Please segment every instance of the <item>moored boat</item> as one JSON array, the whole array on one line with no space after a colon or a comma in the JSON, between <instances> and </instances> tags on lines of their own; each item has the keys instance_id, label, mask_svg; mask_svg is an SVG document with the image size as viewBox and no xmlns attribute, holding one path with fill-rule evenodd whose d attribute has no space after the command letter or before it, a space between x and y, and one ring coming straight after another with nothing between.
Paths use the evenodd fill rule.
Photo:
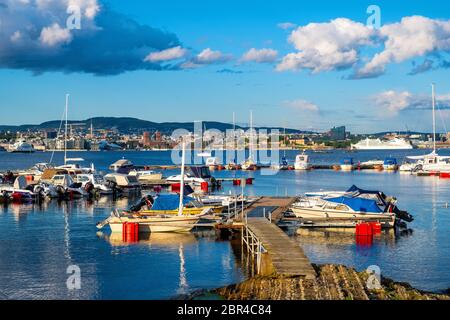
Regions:
<instances>
[{"instance_id":1,"label":"moored boat","mask_svg":"<svg viewBox=\"0 0 450 320\"><path fill-rule=\"evenodd\" d=\"M355 164L354 166L353 158L344 158L343 160L342 158L340 165L340 169L343 171L351 171L355 169Z\"/></svg>"},{"instance_id":2,"label":"moored boat","mask_svg":"<svg viewBox=\"0 0 450 320\"><path fill-rule=\"evenodd\" d=\"M383 169L386 171L396 171L398 168L398 164L396 159L391 157L385 159L383 165Z\"/></svg>"},{"instance_id":3,"label":"moored boat","mask_svg":"<svg viewBox=\"0 0 450 320\"><path fill-rule=\"evenodd\" d=\"M304 220L313 219L323 219L336 220L347 219L356 221L359 220L370 220L382 222L384 227L393 227L395 223L395 214L392 212L383 212L377 204L376 200L341 196L339 197L330 198L312 197L302 197L292 205L291 209L295 216Z\"/></svg>"},{"instance_id":4,"label":"moored boat","mask_svg":"<svg viewBox=\"0 0 450 320\"><path fill-rule=\"evenodd\" d=\"M298 154L296 157L294 166L295 170L307 170L311 169L311 165L309 162L309 156L303 150L302 154Z\"/></svg>"}]
</instances>

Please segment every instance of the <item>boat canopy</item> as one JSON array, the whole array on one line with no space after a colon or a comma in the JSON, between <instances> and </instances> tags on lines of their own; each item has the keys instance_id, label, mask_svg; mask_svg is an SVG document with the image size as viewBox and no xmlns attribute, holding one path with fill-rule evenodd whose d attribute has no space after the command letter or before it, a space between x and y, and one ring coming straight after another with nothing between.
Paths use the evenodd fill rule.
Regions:
<instances>
[{"instance_id":1,"label":"boat canopy","mask_svg":"<svg viewBox=\"0 0 450 320\"><path fill-rule=\"evenodd\" d=\"M194 177L201 178L211 178L211 173L208 167L206 166L189 166L191 167L187 167L189 173L191 173Z\"/></svg>"},{"instance_id":2,"label":"boat canopy","mask_svg":"<svg viewBox=\"0 0 450 320\"><path fill-rule=\"evenodd\" d=\"M389 157L385 159L384 162L385 165L393 165L395 164L396 166L397 162L396 158Z\"/></svg>"},{"instance_id":3,"label":"boat canopy","mask_svg":"<svg viewBox=\"0 0 450 320\"><path fill-rule=\"evenodd\" d=\"M359 212L382 213L382 211L378 206L376 201L374 200L367 199L361 198L352 198L343 196L341 197L327 199L327 201L344 204L348 206L355 211Z\"/></svg>"},{"instance_id":4,"label":"boat canopy","mask_svg":"<svg viewBox=\"0 0 450 320\"><path fill-rule=\"evenodd\" d=\"M378 194L381 192L379 191L373 191L365 190L360 188L355 185L352 185L347 191L347 193L353 193L357 192L361 194Z\"/></svg>"},{"instance_id":5,"label":"boat canopy","mask_svg":"<svg viewBox=\"0 0 450 320\"><path fill-rule=\"evenodd\" d=\"M341 160L341 164L349 164L353 165L354 164L353 159L354 158L345 158Z\"/></svg>"},{"instance_id":6,"label":"boat canopy","mask_svg":"<svg viewBox=\"0 0 450 320\"><path fill-rule=\"evenodd\" d=\"M153 204L151 209L154 210L174 210L178 209L179 205L180 198L179 195L175 194L160 194L155 200ZM194 198L186 196L184 196L183 199L183 205L185 205L195 200Z\"/></svg>"}]
</instances>

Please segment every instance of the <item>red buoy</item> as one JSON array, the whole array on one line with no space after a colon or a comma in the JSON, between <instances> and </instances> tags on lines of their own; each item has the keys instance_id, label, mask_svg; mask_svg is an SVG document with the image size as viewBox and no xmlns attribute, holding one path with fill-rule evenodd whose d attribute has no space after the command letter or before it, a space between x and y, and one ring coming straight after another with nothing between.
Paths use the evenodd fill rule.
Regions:
<instances>
[{"instance_id":1,"label":"red buoy","mask_svg":"<svg viewBox=\"0 0 450 320\"><path fill-rule=\"evenodd\" d=\"M373 234L372 227L370 223L358 223L356 226L356 235L359 236L372 236Z\"/></svg>"},{"instance_id":2,"label":"red buoy","mask_svg":"<svg viewBox=\"0 0 450 320\"><path fill-rule=\"evenodd\" d=\"M171 191L174 192L180 192L181 184L179 183L175 183L171 185Z\"/></svg>"},{"instance_id":3,"label":"red buoy","mask_svg":"<svg viewBox=\"0 0 450 320\"><path fill-rule=\"evenodd\" d=\"M382 223L376 222L370 222L370 224L372 228L372 233L375 234L380 234L382 229L381 224Z\"/></svg>"},{"instance_id":4,"label":"red buoy","mask_svg":"<svg viewBox=\"0 0 450 320\"><path fill-rule=\"evenodd\" d=\"M206 182L201 182L201 191L206 192L208 191L208 182L204 181Z\"/></svg>"}]
</instances>

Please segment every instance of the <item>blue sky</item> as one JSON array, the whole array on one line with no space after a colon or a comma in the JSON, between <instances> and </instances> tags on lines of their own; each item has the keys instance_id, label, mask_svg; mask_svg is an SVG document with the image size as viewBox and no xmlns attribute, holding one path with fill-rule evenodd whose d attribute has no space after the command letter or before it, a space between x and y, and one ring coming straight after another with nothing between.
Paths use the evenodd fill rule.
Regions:
<instances>
[{"instance_id":1,"label":"blue sky","mask_svg":"<svg viewBox=\"0 0 450 320\"><path fill-rule=\"evenodd\" d=\"M0 104L2 112L1 124L39 123L48 120L59 119L63 110L65 92L71 93L70 119L83 119L96 116L128 116L155 121L187 121L202 120L231 121L233 111L239 123L248 122L249 111L253 110L255 125L285 125L295 128L323 130L336 125L347 125L352 132L369 132L389 130L430 130L431 114L429 108L430 82L437 82L438 102L442 109L438 117L438 128L443 131L449 118L450 98L449 68L450 36L450 4L439 1L226 1L172 1L64 0L54 4L51 0L44 6L32 0L25 4L18 0L0 0L0 48ZM66 5L79 3L82 13L80 30L65 31ZM368 16L366 8L375 3L381 10L381 30L369 31L364 29ZM162 60L170 48L178 48L179 59ZM400 42L400 47L389 48L389 40ZM243 55L253 48L255 54L243 60ZM281 23L292 24L288 29L280 28ZM415 66L421 66L416 74L410 75ZM419 15L419 19L401 20ZM318 24L313 28L307 27L312 23Z\"/></svg>"}]
</instances>

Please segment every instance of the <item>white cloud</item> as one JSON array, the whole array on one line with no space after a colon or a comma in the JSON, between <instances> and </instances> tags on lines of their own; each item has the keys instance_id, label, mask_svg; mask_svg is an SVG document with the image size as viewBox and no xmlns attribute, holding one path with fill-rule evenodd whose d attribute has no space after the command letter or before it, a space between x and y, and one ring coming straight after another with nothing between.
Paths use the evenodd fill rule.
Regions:
<instances>
[{"instance_id":1,"label":"white cloud","mask_svg":"<svg viewBox=\"0 0 450 320\"><path fill-rule=\"evenodd\" d=\"M373 97L376 106L382 109L385 111L389 112L388 115L395 115L400 111L410 107L413 100L413 95L409 92L405 91L399 92L392 90L388 90L390 91L385 91L378 94Z\"/></svg>"},{"instance_id":2,"label":"white cloud","mask_svg":"<svg viewBox=\"0 0 450 320\"><path fill-rule=\"evenodd\" d=\"M279 52L273 49L266 48L260 49L252 48L245 53L244 53L240 60L243 62L249 62L268 63L273 62L276 60L278 53Z\"/></svg>"},{"instance_id":3,"label":"white cloud","mask_svg":"<svg viewBox=\"0 0 450 320\"><path fill-rule=\"evenodd\" d=\"M206 48L197 55L195 60L197 64L210 64L227 62L227 61L231 60L231 56L229 55L223 54L222 52L218 51L211 50L210 48Z\"/></svg>"},{"instance_id":4,"label":"white cloud","mask_svg":"<svg viewBox=\"0 0 450 320\"><path fill-rule=\"evenodd\" d=\"M435 20L425 17L419 16L403 17L400 23L389 24L385 25L380 29L379 34L380 38L384 40L384 50L373 57L365 66L358 70L356 75L360 77L366 77L375 76L384 73L386 65L393 62L399 63L415 57L419 57L441 50L446 51L450 51L450 20L445 21L441 20Z\"/></svg>"},{"instance_id":5,"label":"white cloud","mask_svg":"<svg viewBox=\"0 0 450 320\"><path fill-rule=\"evenodd\" d=\"M179 46L175 47L160 51L151 53L145 57L144 61L155 62L174 60L182 58L188 53L188 50Z\"/></svg>"},{"instance_id":6,"label":"white cloud","mask_svg":"<svg viewBox=\"0 0 450 320\"><path fill-rule=\"evenodd\" d=\"M286 30L292 29L296 27L296 24L289 22L285 22L277 24L277 27L281 29Z\"/></svg>"},{"instance_id":7,"label":"white cloud","mask_svg":"<svg viewBox=\"0 0 450 320\"><path fill-rule=\"evenodd\" d=\"M189 60L183 62L180 66L181 69L191 69L198 68L202 66L210 65L215 64L221 64L225 63L229 61L233 58L231 55L222 53L221 51L215 51L207 47L198 54Z\"/></svg>"},{"instance_id":8,"label":"white cloud","mask_svg":"<svg viewBox=\"0 0 450 320\"><path fill-rule=\"evenodd\" d=\"M39 39L42 44L49 46L53 46L58 45L62 43L67 43L71 41L72 40L72 36L69 30L64 28L61 28L58 23L54 23L54 24L48 27L44 27L41 32Z\"/></svg>"},{"instance_id":9,"label":"white cloud","mask_svg":"<svg viewBox=\"0 0 450 320\"><path fill-rule=\"evenodd\" d=\"M387 65L391 63L400 63L411 59L450 51L450 20L431 19L423 16L404 17L399 23L386 24L379 29L370 28L360 23L344 18L338 18L325 23L311 23L305 26L300 26L291 32L288 40L298 50L287 54L277 66L278 71L309 69L314 73L354 68L355 72L350 78L365 78L374 77L384 74ZM369 47L380 48L379 52L371 56L362 58L360 51ZM412 70L410 74L431 70L429 63L420 69Z\"/></svg>"},{"instance_id":10,"label":"white cloud","mask_svg":"<svg viewBox=\"0 0 450 320\"><path fill-rule=\"evenodd\" d=\"M305 111L313 112L317 112L319 111L319 107L315 104L311 102L302 99L299 99L295 100L285 101L284 104L288 107L298 110Z\"/></svg>"},{"instance_id":11,"label":"white cloud","mask_svg":"<svg viewBox=\"0 0 450 320\"><path fill-rule=\"evenodd\" d=\"M12 42L16 42L20 41L20 40L22 37L22 35L20 31L16 31L11 35L10 39Z\"/></svg>"},{"instance_id":12,"label":"white cloud","mask_svg":"<svg viewBox=\"0 0 450 320\"><path fill-rule=\"evenodd\" d=\"M377 94L372 97L375 107L379 108L384 115L393 116L404 110L411 109L430 109L432 106L431 96L426 94L416 94L406 91L399 91L389 90ZM450 108L450 94L436 95L436 107L442 109L446 109Z\"/></svg>"},{"instance_id":13,"label":"white cloud","mask_svg":"<svg viewBox=\"0 0 450 320\"><path fill-rule=\"evenodd\" d=\"M372 39L375 31L360 23L344 18L338 18L326 23L311 23L305 26L301 26L294 30L289 37L289 43L290 41L299 52L288 53L277 66L278 71L310 69L314 73L325 71L348 68L354 65L359 60L359 49L372 44Z\"/></svg>"}]
</instances>

